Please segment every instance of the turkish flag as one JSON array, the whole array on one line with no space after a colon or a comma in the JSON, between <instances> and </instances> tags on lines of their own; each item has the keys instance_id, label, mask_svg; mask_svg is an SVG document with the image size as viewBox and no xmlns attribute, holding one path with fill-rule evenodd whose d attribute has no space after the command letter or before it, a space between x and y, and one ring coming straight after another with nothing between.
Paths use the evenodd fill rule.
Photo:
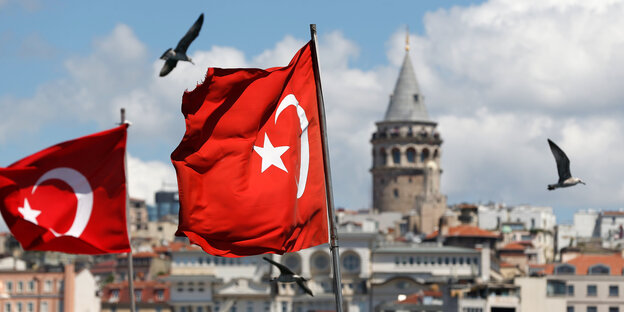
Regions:
<instances>
[{"instance_id":1,"label":"turkish flag","mask_svg":"<svg viewBox=\"0 0 624 312\"><path fill-rule=\"evenodd\" d=\"M56 251L81 254L96 254L130 252L126 221L126 206L125 151L127 124L116 128L58 144L18 161L6 168L0 168L0 210L9 229L25 250Z\"/></svg>"},{"instance_id":2,"label":"turkish flag","mask_svg":"<svg viewBox=\"0 0 624 312\"><path fill-rule=\"evenodd\" d=\"M208 253L219 256L234 257L268 253L291 252L329 242L323 159L316 90L310 46L308 42L294 57L287 67L265 69L231 69L209 68L204 82L183 96L182 110L186 123L186 132L181 142L171 155L178 179L180 205L178 235L185 236Z\"/></svg>"}]
</instances>

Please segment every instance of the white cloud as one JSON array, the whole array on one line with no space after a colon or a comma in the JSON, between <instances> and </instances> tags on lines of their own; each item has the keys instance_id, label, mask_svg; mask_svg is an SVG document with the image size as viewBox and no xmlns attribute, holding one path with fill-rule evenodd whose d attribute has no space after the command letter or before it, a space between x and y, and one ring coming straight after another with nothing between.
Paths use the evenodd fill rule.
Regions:
<instances>
[{"instance_id":1,"label":"white cloud","mask_svg":"<svg viewBox=\"0 0 624 312\"><path fill-rule=\"evenodd\" d=\"M128 192L130 196L134 198L145 199L148 205L154 205L155 201L155 191L176 189L177 182L174 168L169 162L168 164L158 161L144 161L138 158L128 155L127 159L128 169Z\"/></svg>"}]
</instances>

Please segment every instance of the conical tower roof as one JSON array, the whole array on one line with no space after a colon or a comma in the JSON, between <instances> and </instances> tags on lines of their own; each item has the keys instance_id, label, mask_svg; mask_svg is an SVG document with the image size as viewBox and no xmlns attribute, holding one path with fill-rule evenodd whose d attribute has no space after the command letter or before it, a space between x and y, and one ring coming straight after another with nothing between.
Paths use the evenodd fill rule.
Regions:
<instances>
[{"instance_id":1,"label":"conical tower roof","mask_svg":"<svg viewBox=\"0 0 624 312\"><path fill-rule=\"evenodd\" d=\"M384 121L430 121L428 115L426 108L424 104L424 100L420 92L418 84L408 52L406 52L397 82L385 115Z\"/></svg>"}]
</instances>

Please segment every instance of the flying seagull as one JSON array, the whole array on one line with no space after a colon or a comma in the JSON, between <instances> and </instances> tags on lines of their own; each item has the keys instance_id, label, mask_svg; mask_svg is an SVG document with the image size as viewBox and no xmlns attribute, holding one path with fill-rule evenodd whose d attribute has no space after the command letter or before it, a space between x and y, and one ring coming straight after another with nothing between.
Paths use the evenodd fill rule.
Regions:
<instances>
[{"instance_id":1,"label":"flying seagull","mask_svg":"<svg viewBox=\"0 0 624 312\"><path fill-rule=\"evenodd\" d=\"M296 282L305 292L311 296L313 296L312 291L305 285L307 280L301 276L294 274L289 268L282 264L265 257L263 259L276 266L277 266L280 271L280 275L276 278L271 281L276 280L280 282L287 283L291 283Z\"/></svg>"},{"instance_id":2,"label":"flying seagull","mask_svg":"<svg viewBox=\"0 0 624 312\"><path fill-rule=\"evenodd\" d=\"M564 152L553 142L549 139L547 139L551 150L554 156L556 162L559 179L557 183L548 185L548 190L553 190L557 188L573 186L579 183L586 185L581 179L572 176L570 170L570 162L568 158Z\"/></svg>"},{"instance_id":3,"label":"flying seagull","mask_svg":"<svg viewBox=\"0 0 624 312\"><path fill-rule=\"evenodd\" d=\"M193 63L191 58L187 56L186 52L188 48L193 41L198 35L202 26L203 22L204 15L202 13L197 20L191 27L184 36L178 43L175 49L170 48L164 52L160 58L166 61L162 68L160 72L160 77L166 76L170 72L176 67L178 61L186 61Z\"/></svg>"}]
</instances>

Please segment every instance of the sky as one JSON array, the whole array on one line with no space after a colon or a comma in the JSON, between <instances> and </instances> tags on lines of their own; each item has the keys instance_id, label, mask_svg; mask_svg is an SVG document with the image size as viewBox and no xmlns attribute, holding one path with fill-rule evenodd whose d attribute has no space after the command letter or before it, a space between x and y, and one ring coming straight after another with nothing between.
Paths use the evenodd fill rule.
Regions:
<instances>
[{"instance_id":1,"label":"sky","mask_svg":"<svg viewBox=\"0 0 624 312\"><path fill-rule=\"evenodd\" d=\"M592 1L577 0L403 1L188 1L176 7L165 1L111 1L88 3L82 1L0 0L0 111L4 122L0 123L0 166L5 166L56 143L114 127L119 120L119 109L124 107L132 124L128 134L128 174L130 195L153 204L155 190L175 188L175 173L169 157L184 133L184 120L179 108L183 92L202 81L208 67L273 67L286 65L298 49L310 39L309 24L317 24L322 81L326 108L335 206L355 210L371 207L371 138L376 122L382 120L405 53L405 30L409 28L410 54L430 118L437 122L442 139L442 192L448 196L448 204L497 202L512 205L527 204L552 207L559 221L569 221L578 209L624 209L624 90L621 86L624 75L624 2L612 0ZM157 58L169 47L173 47L200 14L206 14L202 30L188 51L195 64L180 63L168 77L157 77L163 62ZM545 186L557 180L554 160L546 142L548 137L557 143L570 157L572 174L582 178L587 184L549 192Z\"/></svg>"}]
</instances>

